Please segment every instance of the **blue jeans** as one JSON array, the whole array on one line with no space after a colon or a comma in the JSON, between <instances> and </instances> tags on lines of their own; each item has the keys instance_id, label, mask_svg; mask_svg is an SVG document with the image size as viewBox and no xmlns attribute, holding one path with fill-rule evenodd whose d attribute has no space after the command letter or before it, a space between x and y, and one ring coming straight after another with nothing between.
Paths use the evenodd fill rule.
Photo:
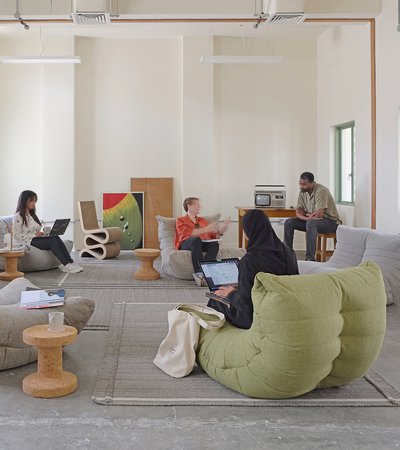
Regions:
<instances>
[{"instance_id":1,"label":"blue jeans","mask_svg":"<svg viewBox=\"0 0 400 450\"><path fill-rule=\"evenodd\" d=\"M318 233L335 233L338 226L336 222L330 219L313 219L306 221L296 218L290 218L285 221L284 226L284 242L288 245L290 249L293 249L293 239L295 230L306 232L306 260L315 261L315 257L317 236Z\"/></svg>"}]
</instances>

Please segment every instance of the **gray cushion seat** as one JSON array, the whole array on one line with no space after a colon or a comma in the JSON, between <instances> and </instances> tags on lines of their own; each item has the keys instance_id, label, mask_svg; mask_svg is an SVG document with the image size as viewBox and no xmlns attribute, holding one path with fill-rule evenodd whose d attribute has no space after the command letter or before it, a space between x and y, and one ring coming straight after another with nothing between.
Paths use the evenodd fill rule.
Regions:
<instances>
[{"instance_id":1,"label":"gray cushion seat","mask_svg":"<svg viewBox=\"0 0 400 450\"><path fill-rule=\"evenodd\" d=\"M56 258L52 252L48 250L41 250L30 245L25 245L24 254L22 257L18 258L18 270L24 272L28 272L46 270L56 268L61 262ZM8 229L12 227L13 216L4 216L0 218L0 243L4 243L4 235ZM73 242L69 240L65 240L64 243L69 252L71 252L73 246ZM4 258L0 258L0 269L2 272L5 268L5 262Z\"/></svg>"},{"instance_id":2,"label":"gray cushion seat","mask_svg":"<svg viewBox=\"0 0 400 450\"><path fill-rule=\"evenodd\" d=\"M176 225L176 218L168 218L160 216L157 216L158 226L158 235L160 243L162 265L162 269L164 273L173 277L181 279L193 279L193 268L191 256L191 252L184 250L176 250L174 244ZM221 244L217 258L240 258L245 254L245 250L237 247ZM203 217L209 222L217 222L220 218L220 214L217 214Z\"/></svg>"},{"instance_id":3,"label":"gray cushion seat","mask_svg":"<svg viewBox=\"0 0 400 450\"><path fill-rule=\"evenodd\" d=\"M400 299L400 235L381 232L375 230L364 228L355 228L341 225L336 231L337 241L336 249L330 259L326 263L305 261L298 261L299 269L300 274L309 274L334 272L340 269L354 267L368 260L373 261L378 265L382 273L384 281L387 300L387 304L397 303Z\"/></svg>"},{"instance_id":4,"label":"gray cushion seat","mask_svg":"<svg viewBox=\"0 0 400 450\"><path fill-rule=\"evenodd\" d=\"M37 287L24 278L18 278L8 284L7 286L0 290L0 370L9 369L30 363L37 360L37 351L36 347L29 346L23 342L23 330L32 326L48 323L48 315L49 311L60 311L64 312L65 324L77 328L78 333L82 330L90 318L94 311L95 305L94 301L80 297L66 297L64 306L30 310L20 309L19 304L22 291L26 290L26 287Z\"/></svg>"}]
</instances>

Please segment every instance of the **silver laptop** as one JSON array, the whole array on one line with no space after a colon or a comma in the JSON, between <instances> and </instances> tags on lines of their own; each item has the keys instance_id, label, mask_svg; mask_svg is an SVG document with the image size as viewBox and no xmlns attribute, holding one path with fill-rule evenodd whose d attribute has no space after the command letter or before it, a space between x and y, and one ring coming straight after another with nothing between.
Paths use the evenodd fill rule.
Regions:
<instances>
[{"instance_id":1,"label":"silver laptop","mask_svg":"<svg viewBox=\"0 0 400 450\"><path fill-rule=\"evenodd\" d=\"M236 287L238 283L238 274L239 276L238 268L239 258L229 258L218 260L200 261L199 264L210 292L205 294L207 297L212 298L225 304L230 307L230 302L229 298L220 296L214 293L217 290L225 286L232 286Z\"/></svg>"}]
</instances>

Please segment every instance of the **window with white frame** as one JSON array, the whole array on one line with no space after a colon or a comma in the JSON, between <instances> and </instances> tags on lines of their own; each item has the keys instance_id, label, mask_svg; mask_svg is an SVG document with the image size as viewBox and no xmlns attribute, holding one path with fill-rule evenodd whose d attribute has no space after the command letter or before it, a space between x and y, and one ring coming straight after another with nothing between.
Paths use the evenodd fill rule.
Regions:
<instances>
[{"instance_id":1,"label":"window with white frame","mask_svg":"<svg viewBox=\"0 0 400 450\"><path fill-rule=\"evenodd\" d=\"M337 126L335 127L335 151L336 155L335 172L335 189L336 203L347 205L354 205L354 135L355 123L351 122Z\"/></svg>"}]
</instances>

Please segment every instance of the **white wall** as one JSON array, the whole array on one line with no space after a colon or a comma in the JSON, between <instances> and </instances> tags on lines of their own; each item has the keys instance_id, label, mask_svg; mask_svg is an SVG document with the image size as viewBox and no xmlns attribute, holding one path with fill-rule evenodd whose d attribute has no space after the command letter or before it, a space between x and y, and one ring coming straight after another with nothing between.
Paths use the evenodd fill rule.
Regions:
<instances>
[{"instance_id":1,"label":"white wall","mask_svg":"<svg viewBox=\"0 0 400 450\"><path fill-rule=\"evenodd\" d=\"M314 171L317 167L316 136L316 48L315 40L303 39L287 41L281 39L273 45L274 54L285 56L282 64L215 65L215 128L217 160L217 194L221 212L226 216L237 218L236 206L250 206L254 204L254 184L284 184L287 188L287 206L296 206L298 193L298 181L300 173L306 170ZM242 43L240 38L217 38L215 42L215 54L242 54ZM246 54L267 54L271 49L270 39L246 39ZM298 240L295 246L304 246L303 233L295 233ZM231 242L236 242L236 227L231 227L234 235L230 234ZM281 228L278 233L283 237Z\"/></svg>"},{"instance_id":2,"label":"white wall","mask_svg":"<svg viewBox=\"0 0 400 450\"><path fill-rule=\"evenodd\" d=\"M83 62L76 72L76 115L75 200L95 200L100 219L102 192L130 192L130 177L170 177L179 178L178 156L181 143L180 119L181 113L180 83L181 75L180 61L181 43L179 39L118 40L78 38L76 44L76 53L80 55ZM176 205L181 201L177 196Z\"/></svg>"},{"instance_id":3,"label":"white wall","mask_svg":"<svg viewBox=\"0 0 400 450\"><path fill-rule=\"evenodd\" d=\"M212 54L215 44L217 52L228 52L241 45L241 39L214 38L205 36L170 39L118 40L77 38L76 53L81 56L83 63L76 71L76 129L75 200L96 199L99 218L101 214L101 193L130 191L130 177L175 177L175 214L182 214L182 198L191 195L199 196L203 202L203 213L221 211L223 215L237 219L236 205L253 205L253 186L258 183L285 183L288 187L288 204L295 204L297 196L297 180L300 172L307 169L312 170L316 167L315 116L316 101L315 90L316 75L315 40L301 40L284 42L276 49L286 56L285 62L278 66L236 66L222 67L200 64L200 56ZM263 54L270 41L256 38L249 46L249 51ZM227 243L237 243L237 224L233 224L225 239ZM74 231L79 235L78 225Z\"/></svg>"},{"instance_id":4,"label":"white wall","mask_svg":"<svg viewBox=\"0 0 400 450\"><path fill-rule=\"evenodd\" d=\"M376 41L377 61L377 228L385 231L399 233L400 227L399 160L400 91L399 87L400 79L400 34L397 30L397 2L392 0L383 0L383 11L376 21L376 27L377 37Z\"/></svg>"},{"instance_id":5,"label":"white wall","mask_svg":"<svg viewBox=\"0 0 400 450\"><path fill-rule=\"evenodd\" d=\"M332 27L317 38L318 46L317 111L318 147L318 164L317 177L318 181L330 187L334 193L334 146L333 131L335 126L355 120L355 206L354 211L346 211L342 208L345 215L345 223L361 227L369 227L371 215L371 124L370 67L369 24L352 26L344 25Z\"/></svg>"},{"instance_id":6,"label":"white wall","mask_svg":"<svg viewBox=\"0 0 400 450\"><path fill-rule=\"evenodd\" d=\"M74 219L74 65L49 65L45 67L43 78L43 193L39 203L43 203L42 220L52 222L56 219L67 218ZM63 239L73 239L73 226L71 223Z\"/></svg>"},{"instance_id":7,"label":"white wall","mask_svg":"<svg viewBox=\"0 0 400 450\"><path fill-rule=\"evenodd\" d=\"M20 192L27 189L34 190L41 199L43 190L43 138L42 127L43 93L42 89L43 77L43 66L28 67L20 65L0 65L0 190L2 194L0 198L0 215L9 215L14 214ZM42 205L38 204L38 214L42 212Z\"/></svg>"},{"instance_id":8,"label":"white wall","mask_svg":"<svg viewBox=\"0 0 400 450\"><path fill-rule=\"evenodd\" d=\"M51 222L58 218L73 217L72 205L73 193L73 66L28 65L20 64L9 65L1 64L0 69L0 152L1 162L0 191L7 193L0 198L0 216L14 213L18 197L21 191L27 189L35 191L38 196L37 212L41 220ZM13 31L12 47L9 38L0 42L2 53L17 55L41 53L42 48L39 30L32 30L29 34ZM71 49L71 41L63 37L44 37L47 48L59 54L64 54ZM64 237L72 239L72 225Z\"/></svg>"},{"instance_id":9,"label":"white wall","mask_svg":"<svg viewBox=\"0 0 400 450\"><path fill-rule=\"evenodd\" d=\"M237 216L236 205L253 205L253 188L255 183L285 183L288 188L288 204L294 204L297 196L297 177L302 170L315 168L315 42L308 40L285 42L275 48L287 57L280 66L218 66L199 64L200 57L215 52L234 52L241 43L241 39L202 37L124 40L75 38L75 53L82 57L81 66L0 66L2 101L0 105L1 128L0 139L2 154L8 154L3 166L8 169L0 179L0 187L9 192L0 205L0 215L13 212L19 191L28 188L36 190L39 196L38 211L41 218L49 221L59 217L77 217L76 200L96 199L100 219L102 192L130 191L130 177L175 177L174 214L182 214L182 201L185 196L198 195L203 199L204 213L219 211L235 220ZM65 54L71 53L71 40L63 36L45 36L47 52ZM41 52L31 34L27 40L24 34L13 47L14 54L36 54ZM247 42L249 54L265 53L270 47L269 39L254 39ZM237 223L233 223L225 238L226 243L237 243ZM80 227L76 224L74 237L79 249L81 241ZM12 172L18 166L18 177Z\"/></svg>"}]
</instances>

